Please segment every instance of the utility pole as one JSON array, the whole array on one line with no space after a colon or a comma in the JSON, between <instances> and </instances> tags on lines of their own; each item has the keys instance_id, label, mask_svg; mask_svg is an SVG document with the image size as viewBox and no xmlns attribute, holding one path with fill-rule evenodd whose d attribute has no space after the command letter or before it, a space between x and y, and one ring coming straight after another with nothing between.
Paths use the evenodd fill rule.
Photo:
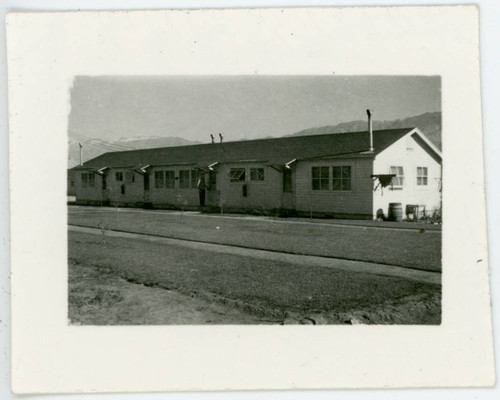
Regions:
<instances>
[{"instance_id":1,"label":"utility pole","mask_svg":"<svg viewBox=\"0 0 500 400\"><path fill-rule=\"evenodd\" d=\"M81 143L77 143L79 144L79 151L80 167L82 164L82 145Z\"/></svg>"}]
</instances>

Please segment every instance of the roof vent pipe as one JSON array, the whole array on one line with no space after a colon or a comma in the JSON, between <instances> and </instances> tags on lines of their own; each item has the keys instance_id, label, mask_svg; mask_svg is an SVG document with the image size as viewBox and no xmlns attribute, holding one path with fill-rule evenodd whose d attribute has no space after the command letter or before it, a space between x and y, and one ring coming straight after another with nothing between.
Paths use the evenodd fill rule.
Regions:
<instances>
[{"instance_id":1,"label":"roof vent pipe","mask_svg":"<svg viewBox=\"0 0 500 400\"><path fill-rule=\"evenodd\" d=\"M210 134L211 138L211 142L213 145L214 141L214 135L212 134Z\"/></svg>"},{"instance_id":2,"label":"roof vent pipe","mask_svg":"<svg viewBox=\"0 0 500 400\"><path fill-rule=\"evenodd\" d=\"M373 142L373 136L372 117L372 113L370 109L368 109L366 110L368 117L368 129L369 133L370 143L369 151L372 152L374 151Z\"/></svg>"},{"instance_id":3,"label":"roof vent pipe","mask_svg":"<svg viewBox=\"0 0 500 400\"><path fill-rule=\"evenodd\" d=\"M223 141L223 136L220 132L219 135L220 139L220 143L224 142Z\"/></svg>"}]
</instances>

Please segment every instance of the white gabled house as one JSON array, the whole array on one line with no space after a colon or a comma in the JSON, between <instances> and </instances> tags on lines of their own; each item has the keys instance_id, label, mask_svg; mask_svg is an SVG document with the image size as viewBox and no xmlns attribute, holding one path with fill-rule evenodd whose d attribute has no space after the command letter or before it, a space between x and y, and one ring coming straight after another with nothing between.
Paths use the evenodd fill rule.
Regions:
<instances>
[{"instance_id":1,"label":"white gabled house","mask_svg":"<svg viewBox=\"0 0 500 400\"><path fill-rule=\"evenodd\" d=\"M425 213L429 214L441 209L442 163L442 155L438 148L424 136L420 130L415 128L375 156L373 167L375 174L392 174L397 176L392 178L391 183L388 187L374 191L373 202L374 216L381 212L386 214L391 203L401 203L403 214L411 214L413 207L415 213Z\"/></svg>"}]
</instances>

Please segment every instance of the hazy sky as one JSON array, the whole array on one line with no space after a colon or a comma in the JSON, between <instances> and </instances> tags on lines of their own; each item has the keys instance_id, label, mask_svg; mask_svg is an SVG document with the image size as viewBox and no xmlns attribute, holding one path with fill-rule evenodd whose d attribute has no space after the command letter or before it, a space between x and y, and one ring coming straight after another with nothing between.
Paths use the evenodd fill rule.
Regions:
<instances>
[{"instance_id":1,"label":"hazy sky","mask_svg":"<svg viewBox=\"0 0 500 400\"><path fill-rule=\"evenodd\" d=\"M308 128L367 118L365 109L372 109L375 120L391 120L441 110L440 77L368 77L316 76L231 76L121 77L76 77L71 92L71 111L69 121L69 135L73 133L103 140L144 136L177 136L192 140L209 141L209 134L223 132L226 141L289 134Z\"/></svg>"}]
</instances>

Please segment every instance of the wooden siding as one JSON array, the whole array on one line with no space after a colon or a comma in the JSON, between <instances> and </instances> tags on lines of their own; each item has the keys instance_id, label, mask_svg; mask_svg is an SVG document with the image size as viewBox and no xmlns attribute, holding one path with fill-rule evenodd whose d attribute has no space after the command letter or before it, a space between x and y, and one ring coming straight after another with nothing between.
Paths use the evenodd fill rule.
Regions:
<instances>
[{"instance_id":1,"label":"wooden siding","mask_svg":"<svg viewBox=\"0 0 500 400\"><path fill-rule=\"evenodd\" d=\"M218 203L224 207L238 209L273 209L282 207L283 203L282 178L282 173L269 166L262 163L232 163L220 165L218 169L217 183ZM230 177L230 170L233 168L244 168L246 172L245 182L231 182ZM264 168L264 181L250 181L250 168ZM247 187L247 195L243 196L243 186L245 183Z\"/></svg>"},{"instance_id":2,"label":"wooden siding","mask_svg":"<svg viewBox=\"0 0 500 400\"><path fill-rule=\"evenodd\" d=\"M358 216L361 218L371 218L373 213L372 192L372 178L369 177L372 173L373 157L369 157L350 158L330 160L312 161L306 161L298 162L296 168L296 207L299 212L304 213L322 213L338 217ZM332 166L351 166L351 190L343 191L332 190ZM328 190L312 190L312 168L324 166L330 167L329 177L330 181Z\"/></svg>"},{"instance_id":3,"label":"wooden siding","mask_svg":"<svg viewBox=\"0 0 500 400\"><path fill-rule=\"evenodd\" d=\"M124 168L111 168L104 171L106 178L107 189L103 191L107 199L111 205L115 205L134 203L141 203L144 201L143 180L143 175L140 174L130 169ZM123 181L116 181L116 172L121 172L123 177ZM131 174L133 177L133 181L127 179L127 174ZM123 195L120 188L124 185L125 192Z\"/></svg>"},{"instance_id":4,"label":"wooden siding","mask_svg":"<svg viewBox=\"0 0 500 400\"><path fill-rule=\"evenodd\" d=\"M102 180L101 176L85 170L76 170L75 173L75 191L76 201L80 203L85 203L89 202L94 203L100 203L103 201L102 190ZM88 186L84 187L82 184L82 174L89 174L92 173L94 176L94 187Z\"/></svg>"},{"instance_id":5,"label":"wooden siding","mask_svg":"<svg viewBox=\"0 0 500 400\"><path fill-rule=\"evenodd\" d=\"M181 166L157 166L148 170L149 176L149 200L153 205L160 206L172 206L181 208L191 206L199 206L199 195L197 187L181 188L179 186L179 171L184 170L191 170L195 168L191 165L183 165ZM174 171L175 177L174 187L170 188L163 187L158 189L155 184L155 172L159 171Z\"/></svg>"}]
</instances>

